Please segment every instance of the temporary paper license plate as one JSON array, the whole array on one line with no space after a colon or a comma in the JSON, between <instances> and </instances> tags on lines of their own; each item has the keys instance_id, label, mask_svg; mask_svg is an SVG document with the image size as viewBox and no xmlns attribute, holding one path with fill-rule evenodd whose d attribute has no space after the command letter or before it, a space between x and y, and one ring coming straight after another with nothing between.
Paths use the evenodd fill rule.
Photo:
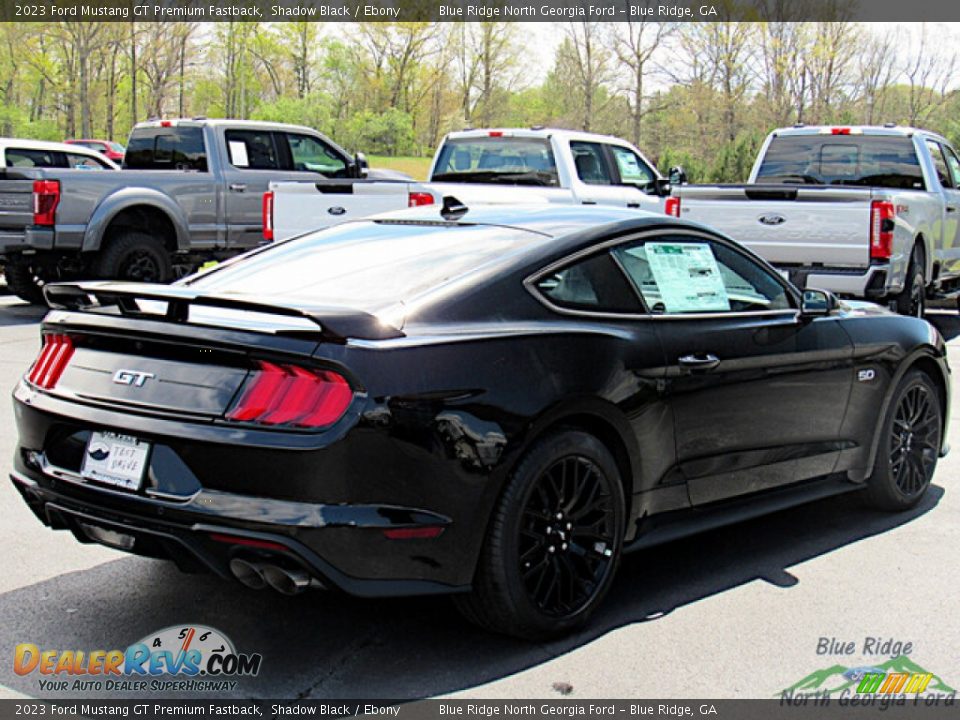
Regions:
<instances>
[{"instance_id":1,"label":"temporary paper license plate","mask_svg":"<svg viewBox=\"0 0 960 720\"><path fill-rule=\"evenodd\" d=\"M119 487L128 490L137 490L141 485L146 470L150 444L136 438L111 432L93 432L87 444L81 471L83 477Z\"/></svg>"}]
</instances>

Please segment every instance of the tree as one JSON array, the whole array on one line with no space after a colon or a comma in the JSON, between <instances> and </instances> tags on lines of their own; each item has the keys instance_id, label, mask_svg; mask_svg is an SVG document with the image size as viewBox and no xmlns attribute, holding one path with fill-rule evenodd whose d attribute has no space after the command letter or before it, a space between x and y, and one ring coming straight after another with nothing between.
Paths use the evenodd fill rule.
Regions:
<instances>
[{"instance_id":1,"label":"tree","mask_svg":"<svg viewBox=\"0 0 960 720\"><path fill-rule=\"evenodd\" d=\"M558 49L556 63L558 74L571 77L575 94L575 103L579 108L578 126L585 131L590 131L599 94L603 91L611 76L611 61L609 53L603 43L603 24L595 22L566 23L565 32L565 39Z\"/></svg>"}]
</instances>

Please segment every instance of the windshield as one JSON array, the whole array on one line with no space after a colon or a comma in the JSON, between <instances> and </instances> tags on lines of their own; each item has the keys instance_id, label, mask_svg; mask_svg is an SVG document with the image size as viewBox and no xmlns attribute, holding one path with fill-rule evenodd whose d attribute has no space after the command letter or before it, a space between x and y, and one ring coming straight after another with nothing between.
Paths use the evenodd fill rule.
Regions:
<instances>
[{"instance_id":1,"label":"windshield","mask_svg":"<svg viewBox=\"0 0 960 720\"><path fill-rule=\"evenodd\" d=\"M268 302L271 298L288 302L302 301L308 304L344 307L373 312L413 298L530 244L548 240L543 235L507 227L493 226L362 221L347 223L272 246L265 250L227 263L213 272L184 280L184 284L213 293L254 295Z\"/></svg>"},{"instance_id":2,"label":"windshield","mask_svg":"<svg viewBox=\"0 0 960 720\"><path fill-rule=\"evenodd\" d=\"M801 184L866 186L921 190L925 188L915 146L910 138L895 136L839 135L787 135L776 137L770 142L755 182Z\"/></svg>"},{"instance_id":3,"label":"windshield","mask_svg":"<svg viewBox=\"0 0 960 720\"><path fill-rule=\"evenodd\" d=\"M554 186L559 185L555 160L549 143L546 139L525 137L480 137L448 140L441 149L431 180L439 181Z\"/></svg>"}]
</instances>

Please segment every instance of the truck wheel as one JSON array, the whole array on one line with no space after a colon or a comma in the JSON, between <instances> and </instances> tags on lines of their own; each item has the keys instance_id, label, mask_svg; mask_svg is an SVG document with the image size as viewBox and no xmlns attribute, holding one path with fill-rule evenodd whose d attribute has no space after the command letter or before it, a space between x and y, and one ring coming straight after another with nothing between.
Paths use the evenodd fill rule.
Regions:
<instances>
[{"instance_id":1,"label":"truck wheel","mask_svg":"<svg viewBox=\"0 0 960 720\"><path fill-rule=\"evenodd\" d=\"M102 251L96 263L95 270L98 277L128 281L152 283L160 283L169 282L172 277L171 261L168 253L160 241L151 235L136 231L127 231L112 239Z\"/></svg>"},{"instance_id":2,"label":"truck wheel","mask_svg":"<svg viewBox=\"0 0 960 720\"><path fill-rule=\"evenodd\" d=\"M530 450L514 471L493 514L470 594L453 596L465 619L492 631L538 641L569 632L585 623L609 589L620 558L625 522L625 503L617 465L609 451L598 439L581 431L565 430L545 437Z\"/></svg>"},{"instance_id":3,"label":"truck wheel","mask_svg":"<svg viewBox=\"0 0 960 720\"><path fill-rule=\"evenodd\" d=\"M912 253L908 268L906 280L903 291L895 297L897 314L923 318L924 317L926 293L923 254L916 246Z\"/></svg>"},{"instance_id":4,"label":"truck wheel","mask_svg":"<svg viewBox=\"0 0 960 720\"><path fill-rule=\"evenodd\" d=\"M30 263L18 260L6 264L4 271L8 288L13 294L25 301L32 304L44 305L43 287L45 282Z\"/></svg>"}]
</instances>

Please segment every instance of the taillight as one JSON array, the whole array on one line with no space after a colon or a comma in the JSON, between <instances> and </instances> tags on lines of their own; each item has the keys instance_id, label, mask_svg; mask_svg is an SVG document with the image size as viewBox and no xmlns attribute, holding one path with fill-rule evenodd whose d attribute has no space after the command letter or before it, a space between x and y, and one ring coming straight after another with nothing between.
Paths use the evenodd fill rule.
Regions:
<instances>
[{"instance_id":1,"label":"taillight","mask_svg":"<svg viewBox=\"0 0 960 720\"><path fill-rule=\"evenodd\" d=\"M870 259L889 260L892 253L894 230L895 209L892 202L875 200L871 203L870 248Z\"/></svg>"},{"instance_id":2,"label":"taillight","mask_svg":"<svg viewBox=\"0 0 960 720\"><path fill-rule=\"evenodd\" d=\"M678 197L667 197L665 203L664 208L665 214L675 217L680 217L681 199Z\"/></svg>"},{"instance_id":3,"label":"taillight","mask_svg":"<svg viewBox=\"0 0 960 720\"><path fill-rule=\"evenodd\" d=\"M311 370L291 365L282 365L261 361L249 380L241 396L226 416L229 420L267 425L280 425L309 428L319 428L331 425L341 418L349 406L353 393L346 379L333 371Z\"/></svg>"},{"instance_id":4,"label":"taillight","mask_svg":"<svg viewBox=\"0 0 960 720\"><path fill-rule=\"evenodd\" d=\"M408 196L408 207L413 207L426 206L434 204L433 194L425 192L410 192Z\"/></svg>"},{"instance_id":5,"label":"taillight","mask_svg":"<svg viewBox=\"0 0 960 720\"><path fill-rule=\"evenodd\" d=\"M56 180L36 180L33 184L33 203L34 207L33 224L38 225L51 226L55 224L55 212L60 199L60 183Z\"/></svg>"},{"instance_id":6,"label":"taillight","mask_svg":"<svg viewBox=\"0 0 960 720\"><path fill-rule=\"evenodd\" d=\"M273 211L274 212L274 191L268 191L263 194L262 203L262 233L265 240L274 241Z\"/></svg>"},{"instance_id":7,"label":"taillight","mask_svg":"<svg viewBox=\"0 0 960 720\"><path fill-rule=\"evenodd\" d=\"M52 334L44 336L44 343L39 355L27 373L27 378L30 383L44 389L51 389L56 385L73 354L75 348L70 338L66 335Z\"/></svg>"}]
</instances>

